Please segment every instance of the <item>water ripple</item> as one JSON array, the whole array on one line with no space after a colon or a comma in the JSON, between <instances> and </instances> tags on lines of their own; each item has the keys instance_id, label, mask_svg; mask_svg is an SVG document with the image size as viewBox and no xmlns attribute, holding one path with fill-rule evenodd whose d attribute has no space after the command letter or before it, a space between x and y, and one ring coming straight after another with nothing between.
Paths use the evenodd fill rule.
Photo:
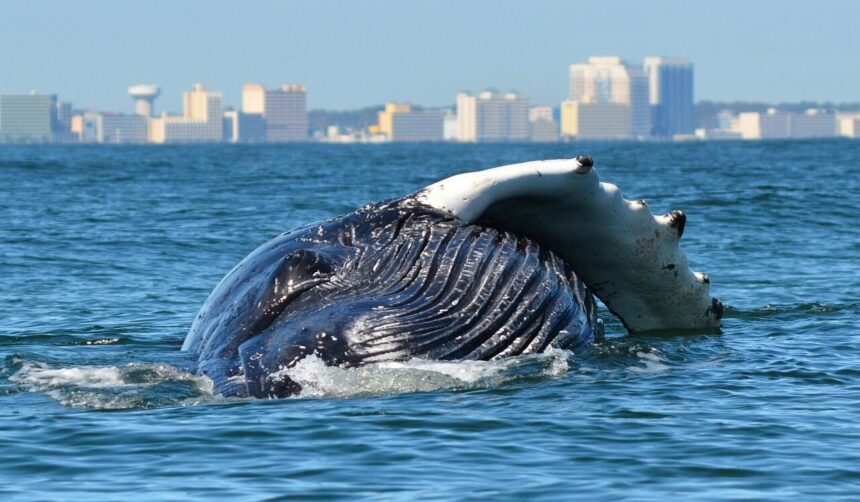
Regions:
<instances>
[{"instance_id":1,"label":"water ripple","mask_svg":"<svg viewBox=\"0 0 860 502\"><path fill-rule=\"evenodd\" d=\"M860 489L860 330L860 229L855 220L860 201L860 141L659 144L595 143L541 145L314 145L146 147L122 146L6 146L0 150L0 475L2 499L222 498L527 499L855 499ZM605 312L607 339L577 353L462 365L420 361L348 371L309 363L294 372L308 387L303 397L280 400L222 399L209 393L206 380L193 376L189 359L178 350L197 309L223 274L257 245L283 230L415 189L454 173L537 158L571 157L584 152L594 157L602 178L618 184L629 199L645 198L656 212L683 208L689 220L682 244L695 269L709 272L712 290L728 307L720 330L672 331L626 336L620 323Z\"/></svg>"}]
</instances>

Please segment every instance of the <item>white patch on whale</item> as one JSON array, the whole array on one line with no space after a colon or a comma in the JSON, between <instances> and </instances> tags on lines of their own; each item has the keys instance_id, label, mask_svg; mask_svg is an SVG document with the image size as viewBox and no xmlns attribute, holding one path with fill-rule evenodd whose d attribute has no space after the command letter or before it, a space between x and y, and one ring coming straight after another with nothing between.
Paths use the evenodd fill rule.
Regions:
<instances>
[{"instance_id":1,"label":"white patch on whale","mask_svg":"<svg viewBox=\"0 0 860 502\"><path fill-rule=\"evenodd\" d=\"M689 270L686 256L679 244L684 218L681 213L653 216L644 201L626 201L616 185L601 182L589 161L581 163L576 158L528 162L457 175L428 186L417 194L418 201L470 222L488 221L496 228L530 236L548 247L570 264L576 273L630 331L678 328L703 328L719 326L719 304L710 297L707 275Z\"/></svg>"}]
</instances>

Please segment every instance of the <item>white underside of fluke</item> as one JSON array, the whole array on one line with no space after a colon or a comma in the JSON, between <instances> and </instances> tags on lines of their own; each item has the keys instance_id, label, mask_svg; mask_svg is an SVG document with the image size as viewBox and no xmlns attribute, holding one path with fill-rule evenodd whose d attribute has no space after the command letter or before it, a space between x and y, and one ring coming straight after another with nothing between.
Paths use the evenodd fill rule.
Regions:
<instances>
[{"instance_id":1,"label":"white underside of fluke","mask_svg":"<svg viewBox=\"0 0 860 502\"><path fill-rule=\"evenodd\" d=\"M450 213L467 222L485 223L495 228L529 236L552 250L570 264L576 273L630 331L676 328L702 328L719 326L722 305L710 296L708 275L689 270L686 256L679 244L686 218L680 210L657 216L652 215L644 201L626 201L616 185L600 182L590 158L579 157L575 159L535 161L457 175L428 186L416 195L419 202Z\"/></svg>"}]
</instances>

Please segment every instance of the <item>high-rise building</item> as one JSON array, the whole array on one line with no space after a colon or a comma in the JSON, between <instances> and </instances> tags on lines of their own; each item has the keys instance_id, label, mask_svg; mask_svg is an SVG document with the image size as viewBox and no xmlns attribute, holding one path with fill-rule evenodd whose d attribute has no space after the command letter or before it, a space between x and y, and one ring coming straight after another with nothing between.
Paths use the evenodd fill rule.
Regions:
<instances>
[{"instance_id":1,"label":"high-rise building","mask_svg":"<svg viewBox=\"0 0 860 502\"><path fill-rule=\"evenodd\" d=\"M308 137L308 120L306 104L306 88L301 85L291 84L285 85L278 89L266 91L266 108L264 115L266 126L266 138L268 142L284 142L307 141Z\"/></svg>"},{"instance_id":2,"label":"high-rise building","mask_svg":"<svg viewBox=\"0 0 860 502\"><path fill-rule=\"evenodd\" d=\"M627 63L619 57L590 57L587 63L570 65L570 90L569 101L583 103L607 103L627 105L630 116L630 129L625 137L638 138L650 137L651 127L651 115L649 101L649 88L648 79L642 68ZM622 108L610 107L618 114ZM581 134L588 134L588 130L582 130Z\"/></svg>"},{"instance_id":3,"label":"high-rise building","mask_svg":"<svg viewBox=\"0 0 860 502\"><path fill-rule=\"evenodd\" d=\"M456 112L448 109L443 120L443 141L457 141L459 136L459 121Z\"/></svg>"},{"instance_id":4,"label":"high-rise building","mask_svg":"<svg viewBox=\"0 0 860 502\"><path fill-rule=\"evenodd\" d=\"M233 110L228 110L223 112L222 123L222 141L229 143L238 143L238 119L240 112Z\"/></svg>"},{"instance_id":5,"label":"high-rise building","mask_svg":"<svg viewBox=\"0 0 860 502\"><path fill-rule=\"evenodd\" d=\"M622 103L602 102L584 102L568 100L561 103L561 133L563 137L575 139L630 139L632 115L630 111L630 105Z\"/></svg>"},{"instance_id":6,"label":"high-rise building","mask_svg":"<svg viewBox=\"0 0 860 502\"><path fill-rule=\"evenodd\" d=\"M262 143L266 142L266 126L262 114L250 114L239 111L231 110L224 112L223 125L223 139L225 142L240 143Z\"/></svg>"},{"instance_id":7,"label":"high-rise building","mask_svg":"<svg viewBox=\"0 0 860 502\"><path fill-rule=\"evenodd\" d=\"M206 90L202 84L194 84L192 91L183 93L183 116L173 116L163 113L161 117L149 119L149 141L156 143L179 143L218 142L222 141L223 118L221 93Z\"/></svg>"},{"instance_id":8,"label":"high-rise building","mask_svg":"<svg viewBox=\"0 0 860 502\"><path fill-rule=\"evenodd\" d=\"M553 117L553 111L551 107L545 106L532 107L529 111L529 121L531 129L531 141L536 142L553 142L558 141L558 125Z\"/></svg>"},{"instance_id":9,"label":"high-rise building","mask_svg":"<svg viewBox=\"0 0 860 502\"><path fill-rule=\"evenodd\" d=\"M56 96L52 95L38 94L32 92L25 95L0 94L0 143L44 143L53 141L53 133L57 127L57 119Z\"/></svg>"},{"instance_id":10,"label":"high-rise building","mask_svg":"<svg viewBox=\"0 0 860 502\"><path fill-rule=\"evenodd\" d=\"M59 130L69 130L71 126L72 108L72 104L68 102L56 102L56 111L54 129Z\"/></svg>"},{"instance_id":11,"label":"high-rise building","mask_svg":"<svg viewBox=\"0 0 860 502\"><path fill-rule=\"evenodd\" d=\"M457 117L458 123L457 127L458 141L463 142L477 142L477 98L469 93L458 93L456 101Z\"/></svg>"},{"instance_id":12,"label":"high-rise building","mask_svg":"<svg viewBox=\"0 0 860 502\"><path fill-rule=\"evenodd\" d=\"M836 117L838 132L840 136L852 138L860 138L860 113L838 113Z\"/></svg>"},{"instance_id":13,"label":"high-rise building","mask_svg":"<svg viewBox=\"0 0 860 502\"><path fill-rule=\"evenodd\" d=\"M467 142L491 142L528 141L530 137L530 128L528 118L529 100L513 92L503 94L491 91L485 91L475 95L464 93L458 94L457 99L458 132L460 141Z\"/></svg>"},{"instance_id":14,"label":"high-rise building","mask_svg":"<svg viewBox=\"0 0 860 502\"><path fill-rule=\"evenodd\" d=\"M267 142L285 142L306 141L308 137L308 120L306 100L306 87L296 84L287 84L275 89L266 89L263 85L255 84L247 84L243 86L242 99L242 113L250 115L261 115L265 123L265 136ZM242 140L240 131L240 141Z\"/></svg>"},{"instance_id":15,"label":"high-rise building","mask_svg":"<svg viewBox=\"0 0 860 502\"><path fill-rule=\"evenodd\" d=\"M382 111L378 112L378 118L379 132L386 135L390 139L392 139L393 116L398 113L408 113L412 111L411 105L407 103L402 103L388 102Z\"/></svg>"},{"instance_id":16,"label":"high-rise building","mask_svg":"<svg viewBox=\"0 0 860 502\"><path fill-rule=\"evenodd\" d=\"M661 138L671 138L676 135L691 134L694 130L693 65L690 60L683 58L655 57L649 57L644 59L644 68L649 80L649 100L651 108L652 135Z\"/></svg>"},{"instance_id":17,"label":"high-rise building","mask_svg":"<svg viewBox=\"0 0 860 502\"><path fill-rule=\"evenodd\" d=\"M73 133L71 129L72 114L72 104L68 102L56 102L55 122L52 126L52 141L56 143L70 143L77 142L78 138L77 134Z\"/></svg>"}]
</instances>

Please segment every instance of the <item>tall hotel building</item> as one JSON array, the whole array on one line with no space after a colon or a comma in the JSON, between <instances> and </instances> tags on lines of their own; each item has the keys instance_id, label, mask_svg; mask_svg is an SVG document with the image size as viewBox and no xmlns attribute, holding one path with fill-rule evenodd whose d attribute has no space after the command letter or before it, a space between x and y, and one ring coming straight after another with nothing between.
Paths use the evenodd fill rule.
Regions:
<instances>
[{"instance_id":1,"label":"tall hotel building","mask_svg":"<svg viewBox=\"0 0 860 502\"><path fill-rule=\"evenodd\" d=\"M242 111L243 115L261 117L265 125L265 142L292 142L308 140L308 118L306 102L306 87L296 84L287 84L275 89L266 89L263 85L255 84L245 84L242 91ZM250 138L242 136L241 119L238 134L239 142Z\"/></svg>"},{"instance_id":2,"label":"tall hotel building","mask_svg":"<svg viewBox=\"0 0 860 502\"><path fill-rule=\"evenodd\" d=\"M46 143L52 141L54 131L57 127L57 105L56 96L52 95L37 94L33 92L29 94L18 95L8 94L0 94L0 143Z\"/></svg>"},{"instance_id":3,"label":"tall hotel building","mask_svg":"<svg viewBox=\"0 0 860 502\"><path fill-rule=\"evenodd\" d=\"M411 104L406 103L387 102L384 109L377 114L378 118L379 132L386 135L389 139L393 139L393 123L395 114L412 113Z\"/></svg>"},{"instance_id":4,"label":"tall hotel building","mask_svg":"<svg viewBox=\"0 0 860 502\"><path fill-rule=\"evenodd\" d=\"M413 110L410 104L389 102L385 106L383 111L378 112L378 122L380 132L386 135L390 141L411 142L439 142L444 140L444 123L447 112L446 110L425 110L417 111Z\"/></svg>"},{"instance_id":5,"label":"tall hotel building","mask_svg":"<svg viewBox=\"0 0 860 502\"><path fill-rule=\"evenodd\" d=\"M531 134L529 119L529 100L515 93L499 93L491 91L485 91L475 95L463 93L457 95L458 138L460 142L490 142L529 141Z\"/></svg>"},{"instance_id":6,"label":"tall hotel building","mask_svg":"<svg viewBox=\"0 0 860 502\"><path fill-rule=\"evenodd\" d=\"M630 106L622 103L575 101L569 100L561 103L561 131L563 136L578 139L630 139L632 127L631 122L632 117Z\"/></svg>"},{"instance_id":7,"label":"tall hotel building","mask_svg":"<svg viewBox=\"0 0 860 502\"><path fill-rule=\"evenodd\" d=\"M685 58L649 57L644 59L644 68L649 80L650 93L649 100L652 112L652 125L651 134L656 137L671 139L674 135L685 134L692 134L695 128L694 115L693 84L693 65L691 61Z\"/></svg>"},{"instance_id":8,"label":"tall hotel building","mask_svg":"<svg viewBox=\"0 0 860 502\"><path fill-rule=\"evenodd\" d=\"M220 92L208 91L202 84L194 84L192 91L183 93L183 116L171 116L164 112L161 117L150 119L149 128L149 138L152 143L184 143L217 142L222 141L222 96Z\"/></svg>"},{"instance_id":9,"label":"tall hotel building","mask_svg":"<svg viewBox=\"0 0 860 502\"><path fill-rule=\"evenodd\" d=\"M598 138L645 138L650 136L651 126L648 79L642 68L628 64L619 57L590 57L587 63L570 65L570 91L569 100L562 103L562 135L569 137Z\"/></svg>"}]
</instances>

